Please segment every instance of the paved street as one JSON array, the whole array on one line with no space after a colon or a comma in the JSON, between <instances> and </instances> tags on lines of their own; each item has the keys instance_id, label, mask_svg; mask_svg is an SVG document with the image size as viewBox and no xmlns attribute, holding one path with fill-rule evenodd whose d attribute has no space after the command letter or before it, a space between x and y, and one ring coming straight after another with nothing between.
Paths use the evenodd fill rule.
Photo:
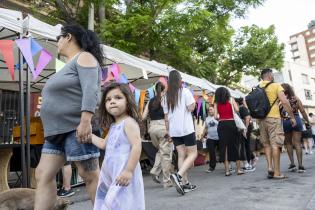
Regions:
<instances>
[{"instance_id":1,"label":"paved street","mask_svg":"<svg viewBox=\"0 0 315 210\"><path fill-rule=\"evenodd\" d=\"M305 156L305 166L307 171L303 174L287 172L288 160L286 154L282 154L282 170L289 178L285 180L268 180L266 177L266 166L264 156L261 156L257 164L257 170L241 176L233 175L229 177L224 176L223 164L219 164L215 172L208 174L204 172L206 166L195 167L190 173L191 182L197 185L198 189L194 192L188 193L184 196L180 196L174 188L164 189L159 185L152 182L151 177L146 175L144 178L145 185L146 209L151 210L193 210L214 209L223 210L234 209L241 210L245 209L256 210L298 210L315 209L315 155ZM80 191L70 199L76 201L68 208L71 210L85 210L92 209L92 206L88 200L83 187L75 189Z\"/></svg>"}]
</instances>

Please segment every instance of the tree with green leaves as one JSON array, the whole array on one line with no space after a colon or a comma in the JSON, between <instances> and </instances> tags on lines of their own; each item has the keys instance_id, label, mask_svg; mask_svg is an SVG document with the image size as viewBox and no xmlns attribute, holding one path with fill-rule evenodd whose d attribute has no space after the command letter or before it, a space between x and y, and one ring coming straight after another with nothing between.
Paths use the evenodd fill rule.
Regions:
<instances>
[{"instance_id":1,"label":"tree with green leaves","mask_svg":"<svg viewBox=\"0 0 315 210\"><path fill-rule=\"evenodd\" d=\"M243 75L256 75L260 68L265 67L280 69L283 65L284 51L284 45L279 43L274 30L274 25L264 29L254 25L244 27L236 32L230 25L231 18L243 18L250 7L257 7L263 4L264 0L123 0L48 0L59 10L53 10L50 15L65 22L75 21L87 26L89 4L94 3L97 13L95 21L95 28L104 43L137 56L143 56L149 59L168 64L179 70L195 76L202 77L216 84L228 85L238 82Z\"/></svg>"}]
</instances>

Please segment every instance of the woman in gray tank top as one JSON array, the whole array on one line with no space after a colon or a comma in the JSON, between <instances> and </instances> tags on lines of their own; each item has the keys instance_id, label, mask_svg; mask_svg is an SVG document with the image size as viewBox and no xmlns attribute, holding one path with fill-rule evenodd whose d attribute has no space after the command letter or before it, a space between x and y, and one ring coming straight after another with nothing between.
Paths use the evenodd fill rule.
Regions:
<instances>
[{"instance_id":1,"label":"woman in gray tank top","mask_svg":"<svg viewBox=\"0 0 315 210\"><path fill-rule=\"evenodd\" d=\"M78 168L79 174L85 182L89 198L94 202L99 173L99 166L98 162L99 152L95 146L89 143L92 133L91 119L95 112L98 101L98 97L100 90L100 67L103 63L103 54L96 34L90 30L86 30L79 25L72 24L62 27L61 34L57 37L58 53L66 58L66 65L57 73L52 76L47 82L42 92L43 101L41 109L41 118L43 123L45 139L39 164L36 171L37 186L35 200L35 210L52 209L56 199L56 184L55 177L58 171L62 168L66 161L73 161Z\"/></svg>"}]
</instances>

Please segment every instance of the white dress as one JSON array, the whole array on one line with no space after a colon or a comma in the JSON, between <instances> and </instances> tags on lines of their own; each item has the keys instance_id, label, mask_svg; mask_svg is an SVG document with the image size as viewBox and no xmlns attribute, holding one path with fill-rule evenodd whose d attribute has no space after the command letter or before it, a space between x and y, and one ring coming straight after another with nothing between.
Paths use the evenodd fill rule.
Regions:
<instances>
[{"instance_id":1,"label":"white dress","mask_svg":"<svg viewBox=\"0 0 315 210\"><path fill-rule=\"evenodd\" d=\"M125 120L116 125L112 125L110 129L107 143L105 155L100 174L99 179L94 206L94 210L145 210L144 190L142 173L141 168L139 162L134 171L134 173L129 185L126 187L116 185L116 179L126 167L131 150L131 146L128 141L127 137L124 130L125 124Z\"/></svg>"}]
</instances>

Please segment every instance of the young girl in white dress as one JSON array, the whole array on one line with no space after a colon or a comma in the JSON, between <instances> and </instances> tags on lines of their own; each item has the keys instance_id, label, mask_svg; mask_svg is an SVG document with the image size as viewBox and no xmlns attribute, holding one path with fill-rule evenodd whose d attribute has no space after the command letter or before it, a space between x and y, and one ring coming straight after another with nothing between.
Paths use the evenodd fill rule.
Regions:
<instances>
[{"instance_id":1,"label":"young girl in white dress","mask_svg":"<svg viewBox=\"0 0 315 210\"><path fill-rule=\"evenodd\" d=\"M106 149L103 163L100 174L99 179L94 206L94 210L144 210L145 206L143 180L141 168L139 162L141 151L141 140L139 124L140 118L134 98L128 86L124 84L112 83L106 89L103 94L100 107L100 119L102 127L110 127L107 137L103 139L93 135L92 139L92 143L101 149Z\"/></svg>"}]
</instances>

